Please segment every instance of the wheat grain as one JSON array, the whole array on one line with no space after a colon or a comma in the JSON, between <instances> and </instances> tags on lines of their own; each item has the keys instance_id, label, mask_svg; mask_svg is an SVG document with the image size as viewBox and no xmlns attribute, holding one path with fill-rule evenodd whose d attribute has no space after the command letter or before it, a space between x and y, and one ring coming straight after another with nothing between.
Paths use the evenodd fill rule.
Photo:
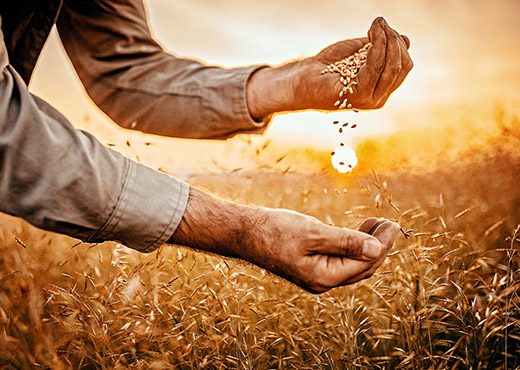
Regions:
<instances>
[{"instance_id":1,"label":"wheat grain","mask_svg":"<svg viewBox=\"0 0 520 370\"><path fill-rule=\"evenodd\" d=\"M353 86L358 84L354 80L362 66L366 63L368 51L372 43L368 43L363 45L357 52L343 59L327 65L321 72L322 74L329 73L337 73L341 76L339 80L343 87L338 94L341 99L346 93L354 94ZM340 100L335 102L334 107L339 105L339 109L352 108L351 103L346 107L346 98L341 105L340 104Z\"/></svg>"}]
</instances>

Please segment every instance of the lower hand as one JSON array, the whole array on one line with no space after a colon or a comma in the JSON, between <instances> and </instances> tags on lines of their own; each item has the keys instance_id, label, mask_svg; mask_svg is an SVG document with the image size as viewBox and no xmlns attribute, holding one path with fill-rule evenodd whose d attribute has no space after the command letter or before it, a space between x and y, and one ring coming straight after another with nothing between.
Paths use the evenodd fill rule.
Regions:
<instances>
[{"instance_id":1,"label":"lower hand","mask_svg":"<svg viewBox=\"0 0 520 370\"><path fill-rule=\"evenodd\" d=\"M362 279L370 277L384 261L395 240L399 227L393 222L371 218L367 219L357 230L353 230L325 225L315 218L284 209L253 208L222 200L191 188L185 213L170 242L226 256L238 258L250 262L268 270L288 280L313 293L321 293L335 287L354 283Z\"/></svg>"},{"instance_id":2,"label":"lower hand","mask_svg":"<svg viewBox=\"0 0 520 370\"><path fill-rule=\"evenodd\" d=\"M313 293L321 293L335 287L352 284L371 276L384 261L396 238L399 227L391 221L369 218L356 230L327 226L314 218L291 211L264 209L265 216L260 218L264 221L251 230L254 249L244 258L263 267Z\"/></svg>"}]
</instances>

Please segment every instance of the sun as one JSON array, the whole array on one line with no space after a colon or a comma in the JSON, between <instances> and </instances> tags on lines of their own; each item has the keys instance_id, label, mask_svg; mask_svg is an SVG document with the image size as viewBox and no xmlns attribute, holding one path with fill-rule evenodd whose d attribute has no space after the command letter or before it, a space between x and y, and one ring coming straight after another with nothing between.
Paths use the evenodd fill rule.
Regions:
<instances>
[{"instance_id":1,"label":"sun","mask_svg":"<svg viewBox=\"0 0 520 370\"><path fill-rule=\"evenodd\" d=\"M357 164L358 160L355 152L351 147L345 146L342 142L332 153L331 157L331 161L333 166L338 172L343 173L350 173Z\"/></svg>"}]
</instances>

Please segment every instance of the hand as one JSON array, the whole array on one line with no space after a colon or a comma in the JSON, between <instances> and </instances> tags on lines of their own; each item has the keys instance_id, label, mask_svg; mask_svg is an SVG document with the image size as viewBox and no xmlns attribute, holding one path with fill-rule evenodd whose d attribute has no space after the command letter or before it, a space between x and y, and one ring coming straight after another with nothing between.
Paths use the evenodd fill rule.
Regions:
<instances>
[{"instance_id":1,"label":"hand","mask_svg":"<svg viewBox=\"0 0 520 370\"><path fill-rule=\"evenodd\" d=\"M247 207L213 197L191 188L189 198L185 213L170 242L226 256L239 258L264 268L288 280L313 293L322 293L334 287L351 284L371 276L384 261L397 236L398 226L393 222L371 218L366 220L357 231L325 225L316 219L293 211L278 209Z\"/></svg>"},{"instance_id":2,"label":"hand","mask_svg":"<svg viewBox=\"0 0 520 370\"><path fill-rule=\"evenodd\" d=\"M354 108L367 109L379 108L383 106L391 94L403 81L413 66L408 50L410 43L409 39L393 30L381 16L374 20L368 33L368 38L363 38L343 41L330 46L323 50L317 56L309 58L306 62L308 78L302 78L299 90L305 92L304 96L309 96L308 105L312 105L316 108L334 109L333 103L338 99L338 93L344 87L339 81L339 75L335 73L328 73L321 75L321 71L329 64L340 60L355 53L367 42L371 42L365 65L360 69L356 79L358 85L353 85L353 94L347 94L348 100Z\"/></svg>"},{"instance_id":3,"label":"hand","mask_svg":"<svg viewBox=\"0 0 520 370\"><path fill-rule=\"evenodd\" d=\"M327 226L314 218L291 211L265 209L264 222L251 230L254 247L253 253L246 255L245 259L265 268L313 293L321 293L335 287L352 284L371 276L384 261L397 236L399 227L391 221L369 218L356 230Z\"/></svg>"},{"instance_id":4,"label":"hand","mask_svg":"<svg viewBox=\"0 0 520 370\"><path fill-rule=\"evenodd\" d=\"M357 76L357 85L353 85L353 93L346 96L353 107L361 109L374 109L381 108L386 102L390 95L403 81L414 65L408 53L410 42L406 36L401 35L391 28L381 16L374 20L368 32L368 37L348 40L339 42L328 47L315 56L276 68L264 68L253 74L248 83L247 96L248 106L253 117L259 119L275 112L308 109L336 110L334 103L339 99L338 95L343 86L340 82L338 73L320 73L327 65L343 59L358 51L365 43L371 42L365 65L361 68Z\"/></svg>"}]
</instances>

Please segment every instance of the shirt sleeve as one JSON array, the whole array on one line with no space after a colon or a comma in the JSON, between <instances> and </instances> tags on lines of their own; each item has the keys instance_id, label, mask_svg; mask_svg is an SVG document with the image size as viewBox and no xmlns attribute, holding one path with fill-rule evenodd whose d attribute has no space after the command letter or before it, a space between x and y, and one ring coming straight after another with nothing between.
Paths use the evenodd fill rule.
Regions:
<instances>
[{"instance_id":1,"label":"shirt sleeve","mask_svg":"<svg viewBox=\"0 0 520 370\"><path fill-rule=\"evenodd\" d=\"M101 144L92 136L76 129L58 112L42 100L30 94L20 76L8 63L7 53L0 29L0 211L26 219L37 227L69 235L87 241L117 240L132 248L145 252L154 250L170 238L181 219L186 205L189 189L186 184L167 175L131 161Z\"/></svg>"},{"instance_id":2,"label":"shirt sleeve","mask_svg":"<svg viewBox=\"0 0 520 370\"><path fill-rule=\"evenodd\" d=\"M96 105L121 126L149 133L175 137L217 139L230 137L238 133L261 133L268 122L256 122L250 115L246 100L246 84L250 75L263 66L227 69L203 64L197 61L168 54L153 40L148 27L142 0L71 0L64 3L57 25L61 40L77 72L89 95Z\"/></svg>"}]
</instances>

